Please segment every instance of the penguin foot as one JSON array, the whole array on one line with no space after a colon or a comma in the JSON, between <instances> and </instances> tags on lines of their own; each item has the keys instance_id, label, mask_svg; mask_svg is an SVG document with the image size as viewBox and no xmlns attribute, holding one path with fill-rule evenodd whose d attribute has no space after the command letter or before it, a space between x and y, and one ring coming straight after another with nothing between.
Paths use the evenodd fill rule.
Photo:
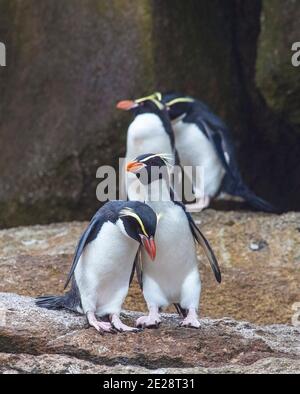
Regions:
<instances>
[{"instance_id":1,"label":"penguin foot","mask_svg":"<svg viewBox=\"0 0 300 394\"><path fill-rule=\"evenodd\" d=\"M181 327L194 328L198 329L200 328L200 324L199 320L195 317L193 317L187 316L183 321L179 323L180 328Z\"/></svg>"},{"instance_id":2,"label":"penguin foot","mask_svg":"<svg viewBox=\"0 0 300 394\"><path fill-rule=\"evenodd\" d=\"M111 323L113 328L119 332L139 332L140 330L135 327L131 327L123 323L117 315L112 315L111 318Z\"/></svg>"},{"instance_id":3,"label":"penguin foot","mask_svg":"<svg viewBox=\"0 0 300 394\"><path fill-rule=\"evenodd\" d=\"M161 323L161 319L159 315L149 315L145 316L142 316L136 320L136 327L145 328L158 328Z\"/></svg>"},{"instance_id":4,"label":"penguin foot","mask_svg":"<svg viewBox=\"0 0 300 394\"><path fill-rule=\"evenodd\" d=\"M106 332L110 333L115 334L116 332L111 324L112 323L102 322L98 321L97 323L91 325L97 330L97 331L103 335L104 332Z\"/></svg>"},{"instance_id":5,"label":"penguin foot","mask_svg":"<svg viewBox=\"0 0 300 394\"><path fill-rule=\"evenodd\" d=\"M114 328L110 322L108 322L98 321L94 313L93 312L89 312L86 314L89 325L93 327L102 335L105 333L103 332L115 333L115 332Z\"/></svg>"},{"instance_id":6,"label":"penguin foot","mask_svg":"<svg viewBox=\"0 0 300 394\"><path fill-rule=\"evenodd\" d=\"M210 197L208 196L203 196L203 197L196 199L196 202L191 204L186 205L186 210L189 212L199 212L208 207L210 203Z\"/></svg>"}]
</instances>

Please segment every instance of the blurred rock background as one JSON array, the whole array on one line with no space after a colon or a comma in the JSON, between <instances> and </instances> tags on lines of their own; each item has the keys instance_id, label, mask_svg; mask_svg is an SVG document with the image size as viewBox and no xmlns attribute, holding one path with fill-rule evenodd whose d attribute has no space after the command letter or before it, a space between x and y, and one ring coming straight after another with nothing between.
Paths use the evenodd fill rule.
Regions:
<instances>
[{"instance_id":1,"label":"blurred rock background","mask_svg":"<svg viewBox=\"0 0 300 394\"><path fill-rule=\"evenodd\" d=\"M288 210L298 210L300 206L300 69L291 65L292 43L300 40L300 2L296 0L138 0L42 0L0 0L0 41L7 45L7 67L0 67L0 227L7 227L24 224L87 219L99 205L95 193L98 182L95 175L97 167L104 164L118 166L118 157L124 155L126 132L129 115L115 111L115 103L120 99L142 96L156 90L176 90L186 92L204 100L230 125L236 141L241 170L247 182L258 194Z\"/></svg>"}]
</instances>

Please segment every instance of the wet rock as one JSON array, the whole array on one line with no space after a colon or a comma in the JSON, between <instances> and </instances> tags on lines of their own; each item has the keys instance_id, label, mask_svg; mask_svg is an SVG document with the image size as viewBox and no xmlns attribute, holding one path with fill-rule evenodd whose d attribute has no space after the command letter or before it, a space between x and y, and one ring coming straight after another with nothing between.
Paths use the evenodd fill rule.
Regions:
<instances>
[{"instance_id":1,"label":"wet rock","mask_svg":"<svg viewBox=\"0 0 300 394\"><path fill-rule=\"evenodd\" d=\"M175 369L180 372L192 371L198 373L209 371L222 372L249 372L264 368L268 371L282 372L288 370L292 372L299 371L300 347L300 330L286 325L258 326L225 318L216 320L202 318L200 330L178 328L179 319L176 315L164 314L162 326L156 330L147 330L137 333L99 335L94 329L88 328L84 317L63 311L48 311L35 306L33 299L3 292L0 296L1 309L5 311L5 319L1 320L0 337L0 369L2 373L11 371L16 373L21 371L54 373L107 372L141 373L151 369L168 374ZM131 324L141 314L124 310L123 320Z\"/></svg>"}]
</instances>

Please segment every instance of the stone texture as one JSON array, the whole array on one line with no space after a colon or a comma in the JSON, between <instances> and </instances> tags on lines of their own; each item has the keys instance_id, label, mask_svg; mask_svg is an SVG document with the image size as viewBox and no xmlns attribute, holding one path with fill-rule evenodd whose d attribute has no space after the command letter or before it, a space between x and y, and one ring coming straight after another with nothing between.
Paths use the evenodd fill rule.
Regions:
<instances>
[{"instance_id":1,"label":"stone texture","mask_svg":"<svg viewBox=\"0 0 300 394\"><path fill-rule=\"evenodd\" d=\"M290 60L289 40L297 35L299 6L297 2L276 0L262 9L267 18L262 19L262 31L260 35L261 1L240 0L193 0L139 1L105 0L71 1L66 5L58 0L44 0L16 1L0 0L0 39L7 45L7 67L0 67L0 141L4 148L0 157L0 227L87 219L99 205L95 197L97 181L95 176L98 166L105 164L117 166L118 157L125 153L125 133L129 117L114 110L115 102L122 98L141 96L158 89L182 90L205 100L231 127L237 144L240 166L245 179L256 192L287 209L299 209L299 135L294 128L297 117L298 70L289 70L285 62ZM273 24L278 28L278 38L272 36ZM272 48L278 48L278 56L272 57ZM256 85L255 68L258 72L259 90ZM260 45L257 58L257 42L260 37ZM273 68L269 79L269 67ZM270 80L272 85L270 89L267 85Z\"/></svg>"},{"instance_id":2,"label":"stone texture","mask_svg":"<svg viewBox=\"0 0 300 394\"><path fill-rule=\"evenodd\" d=\"M123 114L115 110L115 104L119 99L143 94L151 89L151 57L150 48L146 43L150 41L150 14L148 10L148 0L135 1L109 0L74 0L65 4L58 0L32 0L24 2L0 0L0 38L7 46L7 67L1 67L0 82L1 92L0 121L0 140L6 147L2 152L0 160L0 193L1 227L19 224L68 220L75 216L82 219L87 214L91 214L98 204L94 195L97 186L96 171L99 165L118 165L118 159L123 153L126 134Z\"/></svg>"},{"instance_id":3,"label":"stone texture","mask_svg":"<svg viewBox=\"0 0 300 394\"><path fill-rule=\"evenodd\" d=\"M92 328L86 328L85 318L68 312L43 310L36 307L32 299L3 292L0 296L1 309L7 313L2 316L0 332L0 352L5 353L0 356L1 372L52 372L56 373L103 372L122 371L126 373L146 372L145 368L167 373L172 371L187 372L186 368L191 368L197 373L212 371L219 372L253 372L259 368L265 368L269 372L299 371L300 343L300 330L283 324L261 327L224 318L218 320L202 319L202 325L200 330L178 328L178 318L174 315L165 315L161 327L156 330L148 330L135 334L110 334L101 336ZM131 324L141 314L132 312L123 312L123 319Z\"/></svg>"},{"instance_id":4,"label":"stone texture","mask_svg":"<svg viewBox=\"0 0 300 394\"><path fill-rule=\"evenodd\" d=\"M256 80L261 92L269 105L274 111L287 119L293 124L300 126L300 113L298 104L300 100L300 75L299 68L292 66L291 59L293 54L292 49L293 43L299 42L300 32L299 20L300 18L300 7L298 2L293 0L276 0L271 2L267 1L263 1L263 11L261 17L261 31L258 48Z\"/></svg>"},{"instance_id":5,"label":"stone texture","mask_svg":"<svg viewBox=\"0 0 300 394\"><path fill-rule=\"evenodd\" d=\"M285 323L290 325L293 312L292 308L293 304L300 301L299 294L300 272L300 213L285 214L280 216L245 212L224 212L207 210L195 218L212 245L219 260L223 275L222 285L216 283L209 267L200 250L199 255L203 286L200 309L201 317L221 318L226 315L238 320L244 320L259 324ZM72 260L72 255L77 241L86 224L75 222L43 226L23 227L0 231L0 278L0 291L13 292L23 295L35 296L45 294L58 294L62 292L65 279ZM141 311L145 309L145 303L135 280L124 305L126 309ZM259 245L258 250L253 250L253 245Z\"/></svg>"},{"instance_id":6,"label":"stone texture","mask_svg":"<svg viewBox=\"0 0 300 394\"><path fill-rule=\"evenodd\" d=\"M0 353L0 374L7 374L31 373L38 374L131 374L299 374L300 370L300 361L295 359L277 358L273 357L262 359L250 365L242 365L232 364L221 367L209 368L202 367L186 368L165 368L149 369L139 366L129 366L120 364L113 366L105 366L68 356L48 354L36 356L28 354L16 354Z\"/></svg>"}]
</instances>

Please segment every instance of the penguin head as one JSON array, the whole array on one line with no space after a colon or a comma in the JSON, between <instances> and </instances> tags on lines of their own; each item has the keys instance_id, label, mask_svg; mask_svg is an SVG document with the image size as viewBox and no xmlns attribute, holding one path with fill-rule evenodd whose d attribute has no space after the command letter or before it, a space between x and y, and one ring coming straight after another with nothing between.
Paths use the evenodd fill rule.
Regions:
<instances>
[{"instance_id":1,"label":"penguin head","mask_svg":"<svg viewBox=\"0 0 300 394\"><path fill-rule=\"evenodd\" d=\"M155 212L147 205L141 202L135 201L128 201L127 206L122 209L119 214L119 218L120 222L118 220L117 223L121 230L126 236L131 238L140 243L145 249L148 254L153 261L156 255L156 247L154 239L156 230L157 222L157 216Z\"/></svg>"},{"instance_id":2,"label":"penguin head","mask_svg":"<svg viewBox=\"0 0 300 394\"><path fill-rule=\"evenodd\" d=\"M162 111L166 110L165 105L161 102L162 97L161 93L157 92L145 97L133 100L123 100L117 103L116 108L121 110L130 111L136 116L140 114L149 113L159 114Z\"/></svg>"},{"instance_id":3,"label":"penguin head","mask_svg":"<svg viewBox=\"0 0 300 394\"><path fill-rule=\"evenodd\" d=\"M192 110L195 100L191 97L179 94L180 93L167 93L162 95L162 101L166 107L168 111L169 116L171 120L172 121L176 120L181 117L188 113Z\"/></svg>"},{"instance_id":4,"label":"penguin head","mask_svg":"<svg viewBox=\"0 0 300 394\"><path fill-rule=\"evenodd\" d=\"M128 163L126 167L126 171L133 173L138 177L141 183L145 184L149 184L152 182L163 178L167 180L169 177L169 169L172 165L170 161L171 159L168 154L159 153L155 154L151 153L140 155L132 161Z\"/></svg>"}]
</instances>

